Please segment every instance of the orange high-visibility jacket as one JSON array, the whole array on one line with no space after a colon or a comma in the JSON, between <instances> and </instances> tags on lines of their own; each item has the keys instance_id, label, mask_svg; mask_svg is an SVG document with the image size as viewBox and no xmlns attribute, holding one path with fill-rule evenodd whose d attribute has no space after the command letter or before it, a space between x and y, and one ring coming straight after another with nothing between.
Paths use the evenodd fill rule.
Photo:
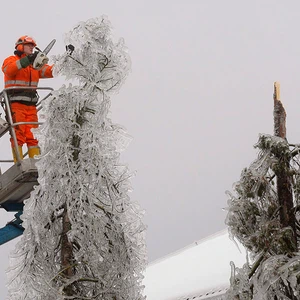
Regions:
<instances>
[{"instance_id":1,"label":"orange high-visibility jacket","mask_svg":"<svg viewBox=\"0 0 300 300\"><path fill-rule=\"evenodd\" d=\"M24 54L20 57L16 55L10 56L3 61L2 70L4 74L4 82L5 88L12 87L37 87L40 78L53 78L52 70L52 66L46 64L39 70L34 69L31 65L23 69L20 63L20 58L21 58L27 55ZM17 101L26 104L36 104L37 100L36 92L31 90L13 89L8 92L9 98L11 102Z\"/></svg>"}]
</instances>

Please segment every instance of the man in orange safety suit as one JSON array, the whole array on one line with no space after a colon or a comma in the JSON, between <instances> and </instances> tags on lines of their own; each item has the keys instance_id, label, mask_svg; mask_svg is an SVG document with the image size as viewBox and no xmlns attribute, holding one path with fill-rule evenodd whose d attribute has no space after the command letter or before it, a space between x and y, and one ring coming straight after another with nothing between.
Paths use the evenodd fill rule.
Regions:
<instances>
[{"instance_id":1,"label":"man in orange safety suit","mask_svg":"<svg viewBox=\"0 0 300 300\"><path fill-rule=\"evenodd\" d=\"M5 88L14 87L19 87L8 91L7 91L10 102L13 122L38 122L37 110L36 105L38 100L38 96L36 90L26 89L22 89L22 87L37 87L40 78L53 78L52 67L47 64L48 58L45 56L41 67L37 68L33 67L34 62L38 55L39 51L32 52L36 46L35 40L29 36L21 36L15 44L15 48L14 55L5 59L2 66L2 70L4 74L4 84ZM28 150L28 156L32 158L40 153L37 139L35 139L30 129L35 128L39 125L33 124L25 124L14 127L18 145L14 145L14 142L12 138L10 139L13 153L14 161L17 161L16 151L18 151L21 159L23 159L22 145L27 144Z\"/></svg>"}]
</instances>

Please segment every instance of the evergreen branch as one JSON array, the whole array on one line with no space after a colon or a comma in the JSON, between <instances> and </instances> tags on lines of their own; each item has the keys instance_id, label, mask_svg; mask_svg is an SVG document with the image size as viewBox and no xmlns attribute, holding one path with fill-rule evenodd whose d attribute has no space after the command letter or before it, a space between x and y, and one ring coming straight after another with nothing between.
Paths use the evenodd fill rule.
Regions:
<instances>
[{"instance_id":1,"label":"evergreen branch","mask_svg":"<svg viewBox=\"0 0 300 300\"><path fill-rule=\"evenodd\" d=\"M72 59L79 64L84 67L85 67L82 63L69 54L68 54L67 58L68 57Z\"/></svg>"},{"instance_id":2,"label":"evergreen branch","mask_svg":"<svg viewBox=\"0 0 300 300\"><path fill-rule=\"evenodd\" d=\"M64 268L57 273L54 277L50 279L50 282L54 280L59 276L60 276L66 271L71 268L78 266L78 264L74 264L70 265Z\"/></svg>"},{"instance_id":3,"label":"evergreen branch","mask_svg":"<svg viewBox=\"0 0 300 300\"><path fill-rule=\"evenodd\" d=\"M109 91L115 87L116 85L117 87L117 84L121 81L117 81L115 84L108 89L106 90Z\"/></svg>"},{"instance_id":4,"label":"evergreen branch","mask_svg":"<svg viewBox=\"0 0 300 300\"><path fill-rule=\"evenodd\" d=\"M248 276L249 279L251 279L251 278L254 274L258 268L260 264L263 260L266 254L267 254L267 250L265 250L258 259L252 267L250 272Z\"/></svg>"}]
</instances>

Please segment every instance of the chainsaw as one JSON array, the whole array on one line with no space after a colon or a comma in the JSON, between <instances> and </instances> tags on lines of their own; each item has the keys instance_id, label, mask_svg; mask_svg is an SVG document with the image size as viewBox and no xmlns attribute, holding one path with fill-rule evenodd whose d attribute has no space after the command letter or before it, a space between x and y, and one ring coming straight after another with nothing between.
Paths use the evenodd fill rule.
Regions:
<instances>
[{"instance_id":1,"label":"chainsaw","mask_svg":"<svg viewBox=\"0 0 300 300\"><path fill-rule=\"evenodd\" d=\"M54 45L56 41L54 38L46 47L42 52L37 46L36 48L38 51L38 53L33 63L33 68L38 70L42 68L45 64L47 64L49 60L47 56L47 55L50 51Z\"/></svg>"}]
</instances>

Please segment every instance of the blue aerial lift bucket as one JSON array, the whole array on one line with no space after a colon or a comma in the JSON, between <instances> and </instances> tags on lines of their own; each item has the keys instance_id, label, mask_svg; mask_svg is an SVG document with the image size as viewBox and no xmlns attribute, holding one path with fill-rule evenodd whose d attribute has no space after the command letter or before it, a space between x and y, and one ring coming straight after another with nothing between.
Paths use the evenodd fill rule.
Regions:
<instances>
[{"instance_id":1,"label":"blue aerial lift bucket","mask_svg":"<svg viewBox=\"0 0 300 300\"><path fill-rule=\"evenodd\" d=\"M26 158L26 152L22 160L17 148L16 153L17 162L2 174L0 169L0 208L4 208L7 212L17 212L15 215L15 219L9 222L2 228L0 228L0 245L1 245L23 234L24 229L22 226L22 221L20 217L23 211L23 201L28 198L35 185L38 185L38 173L35 165L36 159L30 158ZM0 116L0 138L4 135L9 132L13 140L15 145L18 145L14 128L19 125L24 124L42 124L39 122L23 122L13 123L8 94L6 91L17 88L15 87L4 89L0 94L0 102L5 114L5 120ZM49 92L47 94L43 99L38 102L37 108L39 111L42 107L41 103L50 96L53 89L48 87L34 88L36 90L45 90ZM3 163L13 163L13 160L0 160ZM33 89L29 87L21 89Z\"/></svg>"}]
</instances>

